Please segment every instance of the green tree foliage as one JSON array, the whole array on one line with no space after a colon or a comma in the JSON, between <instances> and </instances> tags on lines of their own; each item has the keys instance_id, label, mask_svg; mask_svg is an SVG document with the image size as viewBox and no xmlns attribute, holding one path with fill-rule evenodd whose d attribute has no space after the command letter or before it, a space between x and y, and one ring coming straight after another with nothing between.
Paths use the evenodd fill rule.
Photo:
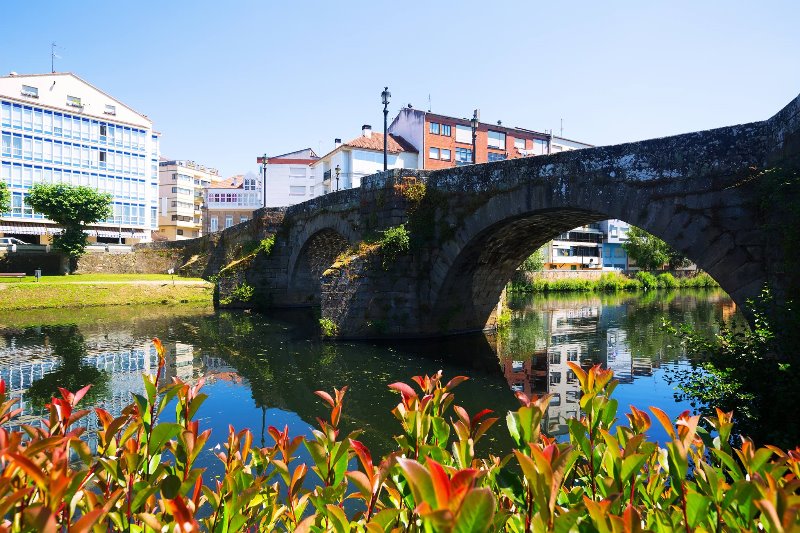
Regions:
<instances>
[{"instance_id":1,"label":"green tree foliage","mask_svg":"<svg viewBox=\"0 0 800 533\"><path fill-rule=\"evenodd\" d=\"M6 213L10 210L11 194L6 183L4 181L0 181L0 214Z\"/></svg>"},{"instance_id":2,"label":"green tree foliage","mask_svg":"<svg viewBox=\"0 0 800 533\"><path fill-rule=\"evenodd\" d=\"M688 259L683 256L672 248L662 240L643 230L635 226L631 226L628 235L628 241L622 244L622 246L630 257L634 260L639 267L645 270L652 270L661 269L665 264L669 264L670 268L677 268L686 266L690 263Z\"/></svg>"},{"instance_id":3,"label":"green tree foliage","mask_svg":"<svg viewBox=\"0 0 800 533\"><path fill-rule=\"evenodd\" d=\"M105 219L112 215L111 206L112 196L107 193L101 193L89 187L63 184L46 184L40 183L33 186L27 202L33 209L60 225L65 230L54 238L54 244L68 256L70 261L70 270L74 271L77 266L77 260L83 254L88 243L87 237L84 231L88 225Z\"/></svg>"},{"instance_id":4,"label":"green tree foliage","mask_svg":"<svg viewBox=\"0 0 800 533\"><path fill-rule=\"evenodd\" d=\"M800 401L800 358L796 348L800 340L800 315L792 301L777 304L766 289L756 302L750 302L753 318L752 327L748 329L723 325L720 332L713 336L701 335L685 324L679 329L667 325L667 330L684 341L687 350L698 362L698 369L677 374L680 391L706 414L710 413L717 407L730 410L736 409L736 427L739 432L752 435L760 441L792 446L800 442L800 419L796 416L784 417L785 410L776 406L797 406Z\"/></svg>"},{"instance_id":5,"label":"green tree foliage","mask_svg":"<svg viewBox=\"0 0 800 533\"><path fill-rule=\"evenodd\" d=\"M538 249L532 254L524 260L522 264L518 269L522 271L531 273L536 272L540 272L543 268L545 261L545 255L548 244L546 244Z\"/></svg>"}]
</instances>

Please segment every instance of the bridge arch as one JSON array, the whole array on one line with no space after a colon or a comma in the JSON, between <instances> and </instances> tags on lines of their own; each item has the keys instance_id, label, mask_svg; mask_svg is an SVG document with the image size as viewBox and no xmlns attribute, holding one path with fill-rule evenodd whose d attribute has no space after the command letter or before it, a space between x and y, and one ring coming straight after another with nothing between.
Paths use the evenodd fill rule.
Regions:
<instances>
[{"instance_id":1,"label":"bridge arch","mask_svg":"<svg viewBox=\"0 0 800 533\"><path fill-rule=\"evenodd\" d=\"M323 214L304 224L292 238L296 244L289 258L288 298L291 305L304 306L319 305L321 293L320 277L334 262L336 258L352 244L358 242L359 237L348 223L340 217L330 214Z\"/></svg>"},{"instance_id":2,"label":"bridge arch","mask_svg":"<svg viewBox=\"0 0 800 533\"><path fill-rule=\"evenodd\" d=\"M664 189L661 195L654 195L651 187L643 187L641 183L612 180L596 181L589 188L572 179L564 178L555 187L525 175L525 166L514 164L505 169L497 169L494 178L500 181L521 184L492 197L465 220L456 231L454 238L443 246L433 262L428 297L431 303L431 331L455 333L479 330L492 325L501 293L522 261L542 245L572 228L608 219L619 219L641 228L665 241L708 273L740 304L762 287L766 280L757 255L748 256L736 242L735 233L741 229L734 210L723 207L732 205L724 190L718 192L719 209L692 210L692 191ZM447 182L439 177L433 184Z\"/></svg>"}]
</instances>

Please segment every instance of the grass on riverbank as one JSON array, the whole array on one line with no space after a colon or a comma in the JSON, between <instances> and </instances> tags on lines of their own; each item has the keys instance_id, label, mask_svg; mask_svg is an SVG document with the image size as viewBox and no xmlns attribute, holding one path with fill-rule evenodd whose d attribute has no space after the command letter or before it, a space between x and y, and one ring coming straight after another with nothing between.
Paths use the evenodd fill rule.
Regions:
<instances>
[{"instance_id":1,"label":"grass on riverbank","mask_svg":"<svg viewBox=\"0 0 800 533\"><path fill-rule=\"evenodd\" d=\"M211 303L213 295L213 285L199 279L187 284L185 279L181 279L182 283L173 284L169 278L160 280L138 275L127 280L117 278L97 281L79 276L67 276L73 282L7 283L0 288L0 311L57 308L79 308L84 307L153 304Z\"/></svg>"},{"instance_id":2,"label":"grass on riverbank","mask_svg":"<svg viewBox=\"0 0 800 533\"><path fill-rule=\"evenodd\" d=\"M176 282L183 282L187 281L200 282L205 281L200 278L187 278L165 274L116 274L93 273L89 274L83 274L43 276L39 283L46 284L67 284L81 282L126 282L149 281L170 281L174 278ZM36 278L33 276L27 276L23 278L0 278L0 283L5 284L36 283Z\"/></svg>"},{"instance_id":3,"label":"grass on riverbank","mask_svg":"<svg viewBox=\"0 0 800 533\"><path fill-rule=\"evenodd\" d=\"M682 288L715 288L719 286L709 275L703 272L691 277L677 279L667 272L657 276L644 272L637 273L636 278L630 278L618 273L609 272L602 274L600 278L596 280L569 278L551 280L535 277L526 281L513 280L508 287L509 292L530 292L534 293L557 292L631 292L661 288L667 289Z\"/></svg>"}]
</instances>

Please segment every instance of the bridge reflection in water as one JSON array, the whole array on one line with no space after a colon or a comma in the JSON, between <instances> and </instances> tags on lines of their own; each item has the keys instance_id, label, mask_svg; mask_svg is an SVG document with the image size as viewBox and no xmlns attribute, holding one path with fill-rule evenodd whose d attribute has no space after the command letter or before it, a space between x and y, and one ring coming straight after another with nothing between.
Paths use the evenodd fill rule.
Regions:
<instances>
[{"instance_id":1,"label":"bridge reflection in water","mask_svg":"<svg viewBox=\"0 0 800 533\"><path fill-rule=\"evenodd\" d=\"M550 434L565 434L565 419L579 414L579 386L567 362L577 362L584 366L599 362L613 369L622 384L615 392L622 417L629 403L639 406L657 405L672 416L689 407L687 402L675 402L672 387L661 377L666 367L689 366L679 346L660 329L663 319L707 329L730 313L730 299L721 293L553 297L525 297L508 302L514 316L511 327L496 335L477 334L403 343L320 343L317 320L307 309L266 314L225 312L143 319L141 311L125 310L113 321L93 322L80 326L0 327L0 376L5 380L11 396L21 399L23 414L17 423L36 423L44 413L44 404L59 384L74 389L91 382L95 396L87 398L87 406L97 405L118 416L133 394L144 394L141 373L154 371L158 361L149 338L160 337L168 350L166 378L178 377L193 384L205 377L209 398L199 414L202 426L212 428L214 442L225 438L228 424L253 430L257 438L265 425L288 426L294 434L304 433L324 409L313 391L349 385L342 430L364 429L363 439L377 453L386 453L395 447L391 437L399 432L397 422L389 413L399 400L386 387L394 381L410 382L410 376L443 370L445 376L466 375L472 378L457 389L457 401L472 414L486 407L501 415L518 405L509 389L530 394L549 392L554 395L546 422ZM485 444L500 451L511 446L505 431L499 427ZM82 420L91 445L95 445L96 419L93 415Z\"/></svg>"}]
</instances>

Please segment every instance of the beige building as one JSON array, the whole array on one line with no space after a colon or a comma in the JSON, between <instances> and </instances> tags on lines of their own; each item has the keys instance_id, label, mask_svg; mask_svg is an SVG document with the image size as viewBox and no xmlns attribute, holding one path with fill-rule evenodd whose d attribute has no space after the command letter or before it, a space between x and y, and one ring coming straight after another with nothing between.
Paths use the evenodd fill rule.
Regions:
<instances>
[{"instance_id":1,"label":"beige building","mask_svg":"<svg viewBox=\"0 0 800 533\"><path fill-rule=\"evenodd\" d=\"M154 240L180 240L200 237L203 233L203 190L215 183L222 181L218 170L185 160L169 160L162 158L159 164L159 231L153 233Z\"/></svg>"},{"instance_id":2,"label":"beige building","mask_svg":"<svg viewBox=\"0 0 800 533\"><path fill-rule=\"evenodd\" d=\"M262 191L259 178L254 175L237 175L218 183L214 183L205 189L204 214L203 232L208 233L216 232L247 221L251 219L254 211L263 206Z\"/></svg>"}]
</instances>

